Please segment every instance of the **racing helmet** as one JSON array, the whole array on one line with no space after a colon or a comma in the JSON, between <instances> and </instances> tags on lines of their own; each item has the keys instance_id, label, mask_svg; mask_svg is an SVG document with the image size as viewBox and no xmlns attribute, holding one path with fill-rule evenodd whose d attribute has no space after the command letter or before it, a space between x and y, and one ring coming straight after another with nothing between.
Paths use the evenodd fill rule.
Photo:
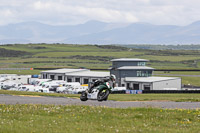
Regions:
<instances>
[{"instance_id":1,"label":"racing helmet","mask_svg":"<svg viewBox=\"0 0 200 133\"><path fill-rule=\"evenodd\" d=\"M110 76L110 80L113 81L117 80L116 79L116 76L112 74Z\"/></svg>"}]
</instances>

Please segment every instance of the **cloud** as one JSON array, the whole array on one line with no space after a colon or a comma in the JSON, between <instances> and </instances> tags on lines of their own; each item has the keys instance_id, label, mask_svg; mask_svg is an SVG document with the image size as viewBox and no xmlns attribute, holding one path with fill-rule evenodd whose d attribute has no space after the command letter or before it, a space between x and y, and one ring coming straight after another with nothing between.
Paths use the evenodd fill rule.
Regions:
<instances>
[{"instance_id":1,"label":"cloud","mask_svg":"<svg viewBox=\"0 0 200 133\"><path fill-rule=\"evenodd\" d=\"M200 20L200 11L199 7L200 1L196 0L169 0L165 1L161 0L125 0L121 1L117 0L75 0L77 1L71 0L23 0L1 0L0 5L0 16L1 14L0 24L5 24L21 22L26 21L37 21L41 22L55 25L60 24L74 24L83 23L89 20L97 20L105 22L118 22L123 23L142 22L146 22L154 24L168 24L185 25L190 23L194 21Z\"/></svg>"},{"instance_id":2,"label":"cloud","mask_svg":"<svg viewBox=\"0 0 200 133\"><path fill-rule=\"evenodd\" d=\"M12 11L8 9L5 9L0 11L0 16L3 17L11 17L13 15Z\"/></svg>"},{"instance_id":3,"label":"cloud","mask_svg":"<svg viewBox=\"0 0 200 133\"><path fill-rule=\"evenodd\" d=\"M67 15L65 16L71 16L69 15L80 17L89 19L93 20L97 20L107 22L126 22L124 23L131 22L136 22L138 21L136 17L134 15L127 11L122 11L114 9L105 8L96 6L90 6L94 4L90 4L86 2L86 4L85 6L77 5L67 5L60 4L56 2L44 2L38 1L33 4L35 6L33 6L36 11L41 13L42 14L51 15L56 13L59 16L63 14Z\"/></svg>"}]
</instances>

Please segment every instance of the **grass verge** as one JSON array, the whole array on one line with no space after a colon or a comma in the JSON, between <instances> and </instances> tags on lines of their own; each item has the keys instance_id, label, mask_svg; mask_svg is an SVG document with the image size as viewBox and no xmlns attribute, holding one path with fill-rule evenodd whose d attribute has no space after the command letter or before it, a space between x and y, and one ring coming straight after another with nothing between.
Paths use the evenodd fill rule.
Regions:
<instances>
[{"instance_id":1,"label":"grass verge","mask_svg":"<svg viewBox=\"0 0 200 133\"><path fill-rule=\"evenodd\" d=\"M14 91L4 90L0 90L0 94L16 95L21 95L36 96L45 96L60 97L66 97L77 98L81 96L78 94L68 94L54 93L48 93L34 92L19 91Z\"/></svg>"},{"instance_id":2,"label":"grass verge","mask_svg":"<svg viewBox=\"0 0 200 133\"><path fill-rule=\"evenodd\" d=\"M167 101L184 102L200 102L200 94L193 94L189 93L191 94L113 94L109 95L109 100L122 101Z\"/></svg>"},{"instance_id":3,"label":"grass verge","mask_svg":"<svg viewBox=\"0 0 200 133\"><path fill-rule=\"evenodd\" d=\"M8 133L13 132L18 132L22 133L33 132L38 133L45 132L49 132L56 133L54 132L65 133L65 132L72 133L80 132L85 133L94 133L107 132L112 133L137 132L160 133L164 132L173 133L175 132L180 133L185 132L192 133L190 132L196 133L200 131L200 109L193 110L173 109L166 109L140 108L130 108L126 109L114 108L96 107L84 106L66 106L44 105L0 105L0 111L1 115L0 120L0 132Z\"/></svg>"}]
</instances>

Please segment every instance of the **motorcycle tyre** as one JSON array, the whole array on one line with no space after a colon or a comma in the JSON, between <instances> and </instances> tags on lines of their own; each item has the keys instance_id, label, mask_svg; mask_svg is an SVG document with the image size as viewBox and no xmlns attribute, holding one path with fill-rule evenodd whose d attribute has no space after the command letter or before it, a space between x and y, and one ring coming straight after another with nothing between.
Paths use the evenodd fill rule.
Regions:
<instances>
[{"instance_id":1,"label":"motorcycle tyre","mask_svg":"<svg viewBox=\"0 0 200 133\"><path fill-rule=\"evenodd\" d=\"M103 100L106 101L107 101L108 97L108 96Z\"/></svg>"},{"instance_id":2,"label":"motorcycle tyre","mask_svg":"<svg viewBox=\"0 0 200 133\"><path fill-rule=\"evenodd\" d=\"M88 100L87 95L87 93L86 92L82 92L80 98L81 101L87 101Z\"/></svg>"},{"instance_id":3,"label":"motorcycle tyre","mask_svg":"<svg viewBox=\"0 0 200 133\"><path fill-rule=\"evenodd\" d=\"M106 101L108 97L109 93L109 89L108 91L107 89L104 96L100 98L99 96L100 94L103 90L102 90L98 93L97 98L98 99L96 100L101 101L105 100Z\"/></svg>"}]
</instances>

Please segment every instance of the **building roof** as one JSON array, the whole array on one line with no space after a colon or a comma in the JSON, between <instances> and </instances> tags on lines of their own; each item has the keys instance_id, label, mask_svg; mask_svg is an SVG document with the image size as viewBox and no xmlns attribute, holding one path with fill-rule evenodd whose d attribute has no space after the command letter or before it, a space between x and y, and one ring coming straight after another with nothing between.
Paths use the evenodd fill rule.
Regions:
<instances>
[{"instance_id":1,"label":"building roof","mask_svg":"<svg viewBox=\"0 0 200 133\"><path fill-rule=\"evenodd\" d=\"M153 70L155 69L150 67L144 66L123 66L116 69L121 70Z\"/></svg>"},{"instance_id":2,"label":"building roof","mask_svg":"<svg viewBox=\"0 0 200 133\"><path fill-rule=\"evenodd\" d=\"M111 60L112 62L117 61L127 61L136 62L141 61L145 62L150 61L145 59L131 58L118 58L120 59L115 59Z\"/></svg>"},{"instance_id":3,"label":"building roof","mask_svg":"<svg viewBox=\"0 0 200 133\"><path fill-rule=\"evenodd\" d=\"M65 74L68 76L73 76L88 77L101 77L99 78L109 77L110 76L110 72L105 72L91 71L82 71L82 72L68 73Z\"/></svg>"},{"instance_id":4,"label":"building roof","mask_svg":"<svg viewBox=\"0 0 200 133\"><path fill-rule=\"evenodd\" d=\"M55 69L57 70L52 70L42 71L42 73L64 73L62 74L75 72L86 71L90 71L87 69Z\"/></svg>"},{"instance_id":5,"label":"building roof","mask_svg":"<svg viewBox=\"0 0 200 133\"><path fill-rule=\"evenodd\" d=\"M179 77L178 77L127 77L126 76L125 81L130 82L149 82L147 83L156 82L169 80L180 79Z\"/></svg>"}]
</instances>

